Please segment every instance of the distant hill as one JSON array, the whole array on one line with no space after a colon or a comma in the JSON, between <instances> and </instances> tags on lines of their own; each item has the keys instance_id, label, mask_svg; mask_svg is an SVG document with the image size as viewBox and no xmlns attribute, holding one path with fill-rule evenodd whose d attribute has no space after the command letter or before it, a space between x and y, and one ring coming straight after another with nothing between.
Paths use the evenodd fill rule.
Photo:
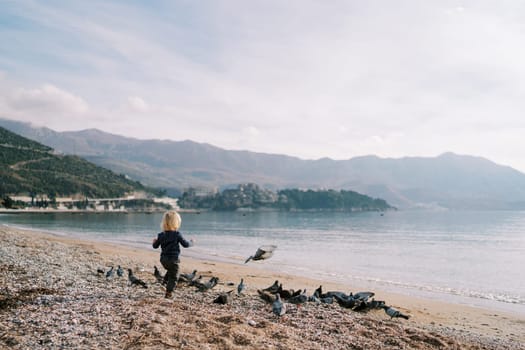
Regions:
<instances>
[{"instance_id":1,"label":"distant hill","mask_svg":"<svg viewBox=\"0 0 525 350\"><path fill-rule=\"evenodd\" d=\"M101 198L120 197L128 193L145 190L144 186L137 182L126 179L123 175L118 175L109 170L100 167L76 156L56 154L52 148L33 141L0 127L0 195L27 195L31 193L58 196L68 196L78 194L82 196Z\"/></svg>"},{"instance_id":2,"label":"distant hill","mask_svg":"<svg viewBox=\"0 0 525 350\"><path fill-rule=\"evenodd\" d=\"M225 150L211 145L189 141L141 140L114 135L93 129L73 132L57 132L47 128L33 127L28 124L0 118L0 125L65 153L78 155L118 173L124 173L148 185L179 189L190 186L226 187L242 183L252 182L271 189L298 188L352 190L372 197L384 199L398 208L425 207L436 207L470 209L525 209L525 174L506 166L501 166L483 158L447 153L432 158L414 157L387 159L374 156L358 157L346 160L334 160L327 158L316 160L305 160L290 156L242 151Z\"/></svg>"}]
</instances>

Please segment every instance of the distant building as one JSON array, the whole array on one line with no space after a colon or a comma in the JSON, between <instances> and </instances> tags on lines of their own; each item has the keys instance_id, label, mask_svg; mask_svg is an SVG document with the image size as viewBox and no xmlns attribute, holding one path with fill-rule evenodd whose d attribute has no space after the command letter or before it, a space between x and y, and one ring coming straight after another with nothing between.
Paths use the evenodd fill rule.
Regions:
<instances>
[{"instance_id":1,"label":"distant building","mask_svg":"<svg viewBox=\"0 0 525 350\"><path fill-rule=\"evenodd\" d=\"M153 198L153 201L156 203L161 203L166 204L170 206L175 210L179 210L180 209L178 205L178 200L177 198L163 197L161 198Z\"/></svg>"},{"instance_id":2,"label":"distant building","mask_svg":"<svg viewBox=\"0 0 525 350\"><path fill-rule=\"evenodd\" d=\"M194 197L205 197L212 196L218 193L218 188L216 187L212 188L203 186L198 186L194 187L190 187L184 190L189 196Z\"/></svg>"}]
</instances>

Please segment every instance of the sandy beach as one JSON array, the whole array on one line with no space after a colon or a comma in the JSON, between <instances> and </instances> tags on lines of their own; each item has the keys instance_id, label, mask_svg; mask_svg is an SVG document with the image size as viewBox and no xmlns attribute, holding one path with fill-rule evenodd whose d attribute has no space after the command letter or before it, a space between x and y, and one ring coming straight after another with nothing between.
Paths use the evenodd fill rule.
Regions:
<instances>
[{"instance_id":1,"label":"sandy beach","mask_svg":"<svg viewBox=\"0 0 525 350\"><path fill-rule=\"evenodd\" d=\"M153 349L298 349L525 349L525 318L516 315L374 290L376 300L381 300L410 316L409 320L390 318L381 308L359 313L336 304L320 304L309 302L299 306L287 303L287 313L281 317L273 315L270 304L258 297L257 290L267 287L277 279L287 288L306 289L310 295L321 284L325 291L331 290L360 292L359 286L337 284L284 274L259 268L264 262L232 264L188 258L182 253L181 272L189 272L196 269L205 281L212 276L219 277L219 285L205 293L183 283L177 287L173 301L164 298L164 287L153 277L153 266L159 266L159 251L134 248L10 228L0 225L0 282L0 348L26 349L31 348L59 349L64 348ZM147 284L148 288L129 285L127 275L108 278L96 271L118 265L130 269ZM242 277L248 288L240 295L231 292L228 305L220 305L212 302L220 293L234 289Z\"/></svg>"}]
</instances>

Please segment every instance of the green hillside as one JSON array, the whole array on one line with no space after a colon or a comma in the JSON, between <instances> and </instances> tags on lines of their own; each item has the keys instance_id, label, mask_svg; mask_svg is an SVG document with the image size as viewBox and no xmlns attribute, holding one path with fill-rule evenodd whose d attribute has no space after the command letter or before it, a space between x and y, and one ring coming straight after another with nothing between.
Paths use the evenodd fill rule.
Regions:
<instances>
[{"instance_id":1,"label":"green hillside","mask_svg":"<svg viewBox=\"0 0 525 350\"><path fill-rule=\"evenodd\" d=\"M109 170L102 168L76 156L70 156L55 154L53 149L18 135L0 127L0 195L29 195L29 193L59 196L69 196L77 194L92 198L119 197L131 192L145 190L140 183L129 180L122 175L118 175Z\"/></svg>"}]
</instances>

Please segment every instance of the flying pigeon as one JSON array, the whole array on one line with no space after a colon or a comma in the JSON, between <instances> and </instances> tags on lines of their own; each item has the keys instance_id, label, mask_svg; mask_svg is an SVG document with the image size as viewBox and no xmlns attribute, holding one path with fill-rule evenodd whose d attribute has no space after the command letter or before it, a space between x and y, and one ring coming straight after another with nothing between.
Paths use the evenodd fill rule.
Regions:
<instances>
[{"instance_id":1,"label":"flying pigeon","mask_svg":"<svg viewBox=\"0 0 525 350\"><path fill-rule=\"evenodd\" d=\"M246 259L245 264L251 260L257 261L258 260L262 260L270 258L272 256L274 251L277 247L278 246L272 245L268 245L266 246L262 246L258 248L255 254L251 256Z\"/></svg>"}]
</instances>

